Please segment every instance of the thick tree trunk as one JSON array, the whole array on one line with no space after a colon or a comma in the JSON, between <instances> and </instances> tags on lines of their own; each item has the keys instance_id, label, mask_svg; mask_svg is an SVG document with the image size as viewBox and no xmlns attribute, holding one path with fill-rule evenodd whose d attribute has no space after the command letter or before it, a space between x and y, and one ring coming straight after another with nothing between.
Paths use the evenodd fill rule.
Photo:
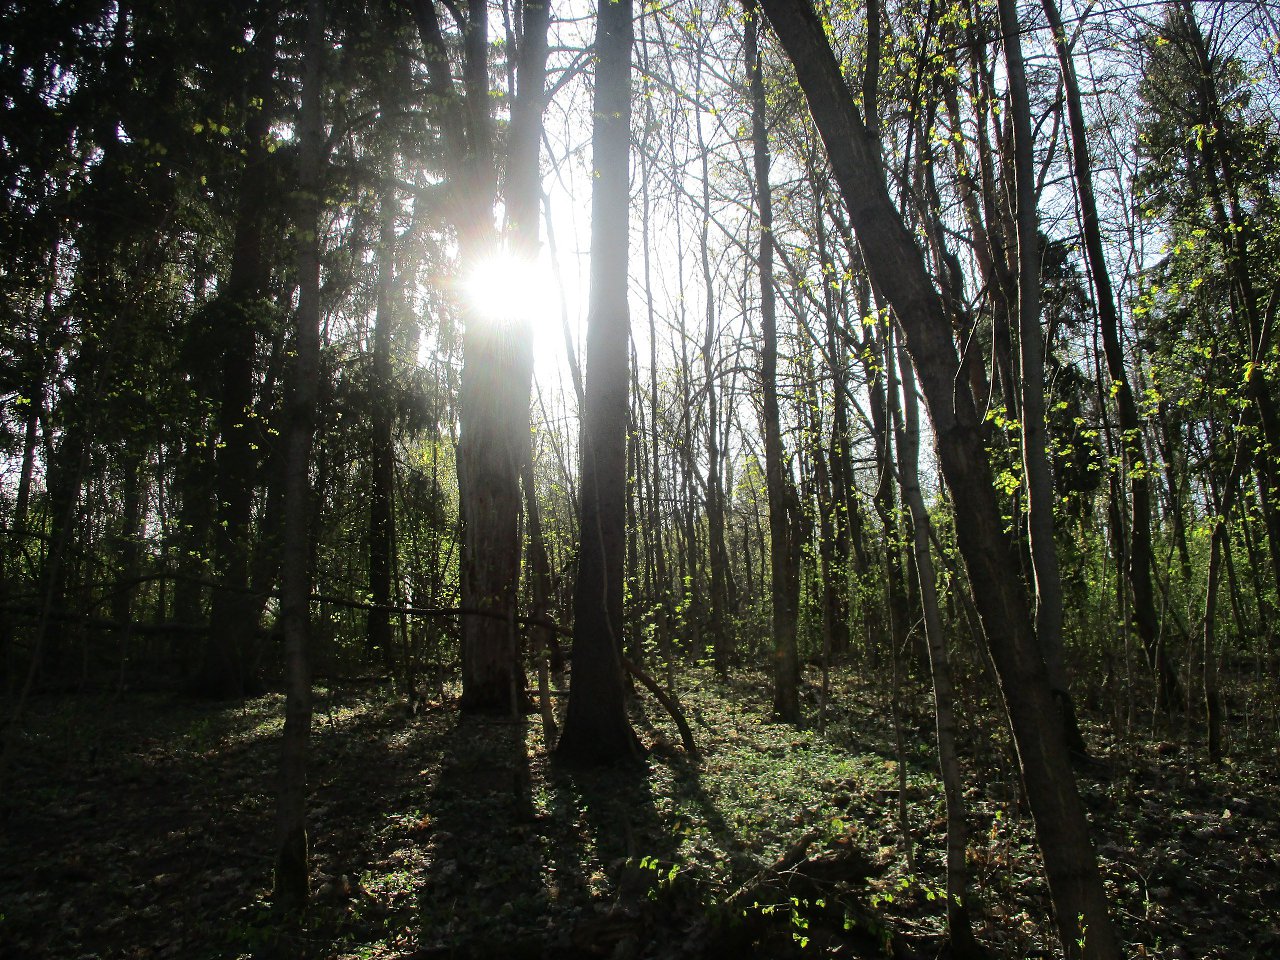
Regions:
<instances>
[{"instance_id":1,"label":"thick tree trunk","mask_svg":"<svg viewBox=\"0 0 1280 960\"><path fill-rule=\"evenodd\" d=\"M465 305L464 361L459 407L460 430L457 459L462 538L460 573L462 601L465 608L502 613L508 617L466 616L462 623L462 710L507 715L524 708L524 682L515 638L507 625L517 606L520 563L520 468L527 439L531 348L525 318L483 317L472 303ZM432 0L413 0L413 12L426 53L430 91L442 107L447 174L454 187L450 194L464 274L496 251L492 212L496 180L488 70L488 0L469 0L464 37L463 98L458 96L449 68L449 53ZM529 160L515 159L510 224L517 230L537 225L536 204L523 201L529 192L514 182L525 175ZM528 148L527 105L541 86L531 81L527 92L519 91L511 130L513 155ZM526 9L534 17L532 39L537 43L539 19L546 10ZM532 143L535 180L537 131L534 127Z\"/></svg>"},{"instance_id":2,"label":"thick tree trunk","mask_svg":"<svg viewBox=\"0 0 1280 960\"><path fill-rule=\"evenodd\" d=\"M462 626L462 707L464 711L509 715L523 710L525 682L515 636L508 622L517 609L520 565L520 470L528 426L529 373L531 345L523 334L525 318L483 316L473 303L465 307L464 362L461 388L458 469L462 525L461 590L464 607L504 614L508 619L489 616L465 616ZM494 253L493 204L495 181L491 105L488 83L488 10L486 0L470 0L464 40L463 85L466 93L461 112L466 124L465 158L453 164L452 177L462 192L456 215L464 273Z\"/></svg>"},{"instance_id":3,"label":"thick tree trunk","mask_svg":"<svg viewBox=\"0 0 1280 960\"><path fill-rule=\"evenodd\" d=\"M628 252L628 167L630 136L630 83L633 29L631 0L601 3L597 18L596 79L593 109L593 163L590 276L585 395L581 435L580 554L574 600L573 674L564 730L556 752L559 758L572 764L601 765L637 757L641 748L627 718L622 657L628 406L629 371Z\"/></svg>"},{"instance_id":4,"label":"thick tree trunk","mask_svg":"<svg viewBox=\"0 0 1280 960\"><path fill-rule=\"evenodd\" d=\"M270 187L265 167L271 161L266 142L273 116L276 33L274 25L258 24L255 36L255 72L245 89L246 104L255 99L264 101L259 109L247 108L245 161L238 185L238 199L229 275L213 309L220 336L222 389L218 419L219 445L216 456L212 570L218 585L213 591L210 621L201 667L192 682L195 693L214 698L239 698L257 690L253 648L260 608L248 591L252 548L252 514L258 469L257 450L264 440L253 414L256 353L270 271L265 249L267 200Z\"/></svg>"},{"instance_id":5,"label":"thick tree trunk","mask_svg":"<svg viewBox=\"0 0 1280 960\"><path fill-rule=\"evenodd\" d=\"M957 537L1011 721L1023 779L1044 861L1065 952L1093 960L1113 960L1120 957L1083 807L1073 778L1066 746L1053 720L1055 709L1043 661L1032 627L1029 600L1021 583L1017 560L1005 537L980 424L966 381L958 375L960 365L944 306L927 275L913 239L888 196L880 152L859 115L816 13L805 0L763 0L763 5L796 71L857 233L872 280L883 290L896 314L928 402L937 442L940 466L954 504Z\"/></svg>"}]
</instances>

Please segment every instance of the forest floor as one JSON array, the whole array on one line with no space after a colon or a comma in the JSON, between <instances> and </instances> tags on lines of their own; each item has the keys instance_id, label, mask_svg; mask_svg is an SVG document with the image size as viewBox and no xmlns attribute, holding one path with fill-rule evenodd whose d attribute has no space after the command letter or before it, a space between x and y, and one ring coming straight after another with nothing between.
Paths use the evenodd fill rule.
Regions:
<instances>
[{"instance_id":1,"label":"forest floor","mask_svg":"<svg viewBox=\"0 0 1280 960\"><path fill-rule=\"evenodd\" d=\"M586 773L567 771L547 758L540 724L460 719L449 696L410 718L403 703L371 685L319 688L314 730L311 822L315 874L313 907L302 926L278 926L269 905L275 776L283 699L275 694L233 706L215 706L158 694L40 697L32 702L10 768L10 789L0 796L0 956L78 958L328 957L365 958L504 957L937 956L941 940L944 824L927 699L904 720L906 817L913 838L914 870L907 869L898 808L899 773L888 707L849 677L839 676L825 733L771 723L766 677L743 673L725 685L706 673L683 678L679 691L702 754L689 759L657 704L642 695L637 728L654 749L641 769ZM1155 736L1118 746L1103 725L1086 727L1097 761L1079 771L1117 921L1130 955L1171 960L1280 956L1280 812L1275 751L1237 754L1219 769ZM1006 743L1000 737L971 747L968 791L976 932L996 957L1054 956L1046 891Z\"/></svg>"}]
</instances>

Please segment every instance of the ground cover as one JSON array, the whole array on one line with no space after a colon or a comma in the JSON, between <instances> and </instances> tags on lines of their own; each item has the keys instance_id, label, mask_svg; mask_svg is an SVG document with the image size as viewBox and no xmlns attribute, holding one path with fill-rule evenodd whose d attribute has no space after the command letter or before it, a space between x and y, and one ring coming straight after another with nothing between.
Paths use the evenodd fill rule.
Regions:
<instances>
[{"instance_id":1,"label":"ground cover","mask_svg":"<svg viewBox=\"0 0 1280 960\"><path fill-rule=\"evenodd\" d=\"M211 706L156 693L37 697L11 766L13 788L0 800L0 956L69 958L326 957L570 957L789 956L936 956L941 940L944 823L926 699L919 695L904 718L906 810L916 869L908 870L898 805L899 774L887 706L851 677L839 675L824 732L771 723L766 678L736 673L729 684L696 672L679 689L702 753L690 759L658 707L642 697L635 716L651 754L641 769L588 773L565 771L546 757L540 723L459 719L448 689L414 716L377 684L320 688L313 743L314 908L301 926L279 926L268 904L275 767L282 702L275 694L233 706ZM1168 959L1273 957L1280 951L1280 813L1273 798L1275 756L1239 754L1217 770L1158 736L1119 744L1104 725L1087 727L1096 758L1079 772L1118 922L1133 955ZM1051 951L1051 916L1013 766L1002 737L969 743L968 788L978 935L997 957L1031 957Z\"/></svg>"}]
</instances>

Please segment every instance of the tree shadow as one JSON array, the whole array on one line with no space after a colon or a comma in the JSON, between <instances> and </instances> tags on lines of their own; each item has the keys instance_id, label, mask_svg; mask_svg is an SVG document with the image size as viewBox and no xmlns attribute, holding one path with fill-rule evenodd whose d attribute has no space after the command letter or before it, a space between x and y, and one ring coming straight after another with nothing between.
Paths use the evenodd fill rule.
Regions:
<instances>
[{"instance_id":1,"label":"tree shadow","mask_svg":"<svg viewBox=\"0 0 1280 960\"><path fill-rule=\"evenodd\" d=\"M658 886L659 872L674 863L675 843L656 810L646 764L599 770L570 770L547 755L540 745L540 732L526 724L466 718L454 726L427 804L431 823L424 880L418 894L419 956L424 957L566 957L607 955L623 938L639 941L650 923L649 894Z\"/></svg>"}]
</instances>

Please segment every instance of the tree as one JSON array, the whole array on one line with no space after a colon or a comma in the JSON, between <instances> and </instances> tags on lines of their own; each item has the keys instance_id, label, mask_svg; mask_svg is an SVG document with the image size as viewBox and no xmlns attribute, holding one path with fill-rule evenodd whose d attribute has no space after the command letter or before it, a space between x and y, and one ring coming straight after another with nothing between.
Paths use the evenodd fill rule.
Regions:
<instances>
[{"instance_id":1,"label":"tree","mask_svg":"<svg viewBox=\"0 0 1280 960\"><path fill-rule=\"evenodd\" d=\"M629 373L628 244L628 178L631 110L630 87L633 28L631 0L602 0L597 12L596 73L592 133L591 253L586 365L585 406L582 412L579 526L581 541L574 595L573 680L558 757L572 764L601 765L636 757L641 749L627 717L622 659Z\"/></svg>"},{"instance_id":2,"label":"tree","mask_svg":"<svg viewBox=\"0 0 1280 960\"><path fill-rule=\"evenodd\" d=\"M800 590L799 571L799 531L795 529L796 498L784 461L778 395L778 342L773 269L773 218L765 92L759 34L759 14L754 2L748 4L744 45L750 85L756 204L760 221L757 266L760 281L762 418L764 434L765 474L769 516L774 677L774 713L792 724L800 720L799 693L800 668L797 647L797 622Z\"/></svg>"},{"instance_id":3,"label":"tree","mask_svg":"<svg viewBox=\"0 0 1280 960\"><path fill-rule=\"evenodd\" d=\"M275 79L278 33L270 4L246 18L254 30L253 68L245 80L241 106L245 116L245 160L238 179L230 185L237 199L230 262L225 283L211 309L212 328L218 331L221 385L214 489L215 503L212 568L218 582L213 591L210 621L203 661L193 682L197 692L213 698L237 698L258 690L253 649L262 601L249 593L253 533L252 514L262 433L255 422L253 405L258 343L266 311L264 307L272 265L268 255L271 184L270 126L275 116Z\"/></svg>"},{"instance_id":4,"label":"tree","mask_svg":"<svg viewBox=\"0 0 1280 960\"><path fill-rule=\"evenodd\" d=\"M283 621L286 667L286 701L277 810L274 900L277 909L290 912L303 908L308 898L309 846L306 823L307 755L312 715L311 678L308 643L311 599L310 556L312 497L310 470L320 372L320 259L326 141L323 113L326 8L324 0L308 0L301 110L299 117L298 194L295 234L299 288L296 322L293 386L286 444L281 617Z\"/></svg>"},{"instance_id":5,"label":"tree","mask_svg":"<svg viewBox=\"0 0 1280 960\"><path fill-rule=\"evenodd\" d=\"M1110 960L1119 956L1085 815L1060 731L1047 729L1055 712L1044 665L1032 626L1029 601L1019 575L1017 560L1004 536L980 422L961 370L944 304L926 274L915 243L888 195L879 148L853 101L817 15L804 0L763 0L763 7L791 61L826 149L873 282L883 290L900 324L928 404L937 440L939 463L956 508L956 532L1012 726L1022 774L1048 879L1064 950L1073 951L1079 943L1088 960Z\"/></svg>"},{"instance_id":6,"label":"tree","mask_svg":"<svg viewBox=\"0 0 1280 960\"><path fill-rule=\"evenodd\" d=\"M1142 433L1142 427L1121 344L1119 315L1104 251L1093 181L1093 173L1079 84L1055 0L1041 0L1053 33L1063 80L1071 137L1073 170L1079 192L1082 229L1108 372L1117 409L1124 469L1129 481L1128 539L1124 553L1127 558L1127 574L1134 601L1134 619L1151 667L1157 671L1159 695L1166 709L1170 709L1181 699L1177 677L1160 639L1151 574L1151 505L1148 463Z\"/></svg>"}]
</instances>

